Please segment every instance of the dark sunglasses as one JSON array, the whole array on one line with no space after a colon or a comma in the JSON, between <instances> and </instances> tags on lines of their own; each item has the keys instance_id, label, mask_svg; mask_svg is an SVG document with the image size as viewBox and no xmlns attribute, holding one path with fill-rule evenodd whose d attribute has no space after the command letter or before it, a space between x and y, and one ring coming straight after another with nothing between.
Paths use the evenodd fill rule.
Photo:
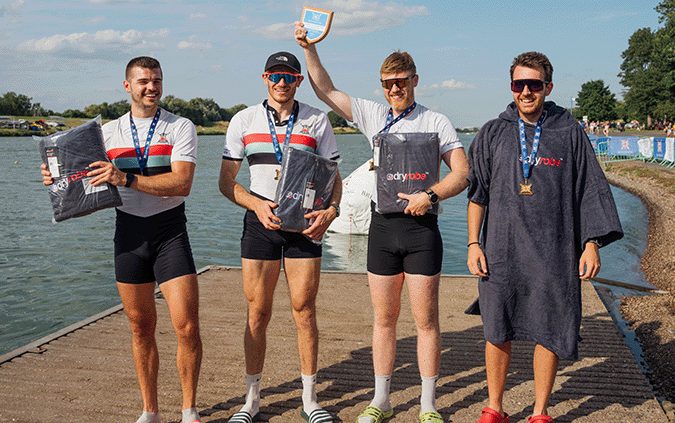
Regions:
<instances>
[{"instance_id":1,"label":"dark sunglasses","mask_svg":"<svg viewBox=\"0 0 675 423\"><path fill-rule=\"evenodd\" d=\"M406 87L411 84L412 78L416 75L412 75L406 78L390 79L384 80L380 79L383 88L388 89L388 90L392 88L395 83L399 88L401 88Z\"/></svg>"},{"instance_id":2,"label":"dark sunglasses","mask_svg":"<svg viewBox=\"0 0 675 423\"><path fill-rule=\"evenodd\" d=\"M519 93L523 91L526 85L529 89L529 91L534 92L538 92L543 90L545 86L549 82L536 79L518 79L520 80L515 80L511 82L511 90L514 92Z\"/></svg>"},{"instance_id":3,"label":"dark sunglasses","mask_svg":"<svg viewBox=\"0 0 675 423\"><path fill-rule=\"evenodd\" d=\"M274 84L279 83L283 78L285 82L287 84L294 83L300 75L299 74L295 74L280 72L275 73L266 73L262 75Z\"/></svg>"}]
</instances>

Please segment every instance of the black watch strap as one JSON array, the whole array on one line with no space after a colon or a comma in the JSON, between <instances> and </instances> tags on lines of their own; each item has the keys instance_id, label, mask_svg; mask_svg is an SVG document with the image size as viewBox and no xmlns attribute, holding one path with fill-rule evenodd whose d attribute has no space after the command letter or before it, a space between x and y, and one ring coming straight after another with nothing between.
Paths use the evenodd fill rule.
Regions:
<instances>
[{"instance_id":1,"label":"black watch strap","mask_svg":"<svg viewBox=\"0 0 675 423\"><path fill-rule=\"evenodd\" d=\"M129 188L133 182L136 178L136 176L132 173L126 173L126 180L125 187Z\"/></svg>"}]
</instances>

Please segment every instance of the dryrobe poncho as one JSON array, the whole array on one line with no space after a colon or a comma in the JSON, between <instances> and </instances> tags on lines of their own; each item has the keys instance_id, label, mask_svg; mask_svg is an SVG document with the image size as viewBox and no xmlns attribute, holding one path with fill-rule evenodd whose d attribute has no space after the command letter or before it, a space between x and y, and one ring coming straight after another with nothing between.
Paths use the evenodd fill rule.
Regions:
<instances>
[{"instance_id":1,"label":"dryrobe poncho","mask_svg":"<svg viewBox=\"0 0 675 423\"><path fill-rule=\"evenodd\" d=\"M100 122L100 116L76 128L44 137L35 137L39 142L39 147L43 162L47 164L54 180L52 185L47 186L53 210L53 221L58 222L74 217L83 216L104 208L122 206L122 201L116 187L106 182L97 186L92 186L87 175L89 170L88 165L95 161L110 161L105 150Z\"/></svg>"},{"instance_id":2,"label":"dryrobe poncho","mask_svg":"<svg viewBox=\"0 0 675 423\"><path fill-rule=\"evenodd\" d=\"M524 183L518 127L518 110L513 102L500 116L484 125L469 147L470 173L468 195L469 200L486 206L481 245L486 257L489 276L479 278L479 309L483 320L485 339L496 345L515 339L534 341L565 359L577 359L581 315L581 298L578 265L585 243L593 238L605 245L621 238L623 234L609 185L594 154L592 146L580 125L567 111L551 102L546 102L547 116L543 124L538 154L528 182L532 184L533 195L519 195L520 183ZM535 129L534 125L525 124L529 155Z\"/></svg>"},{"instance_id":3,"label":"dryrobe poncho","mask_svg":"<svg viewBox=\"0 0 675 423\"><path fill-rule=\"evenodd\" d=\"M279 205L273 210L275 215L281 219L280 225L282 230L296 232L301 232L311 226L311 221L303 216L312 211L325 209L329 206L338 169L337 162L306 151L295 149L289 146L284 151L281 167L279 183L276 190L275 202Z\"/></svg>"}]
</instances>

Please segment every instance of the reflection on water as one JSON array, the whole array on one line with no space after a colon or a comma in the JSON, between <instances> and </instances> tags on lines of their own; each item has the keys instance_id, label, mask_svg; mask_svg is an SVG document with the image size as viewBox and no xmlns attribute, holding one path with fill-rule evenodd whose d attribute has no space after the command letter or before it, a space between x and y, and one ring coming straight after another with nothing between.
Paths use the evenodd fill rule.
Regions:
<instances>
[{"instance_id":1,"label":"reflection on water","mask_svg":"<svg viewBox=\"0 0 675 423\"><path fill-rule=\"evenodd\" d=\"M36 143L30 138L0 138L0 166L5 177L0 179L0 217L3 223L0 240L0 355L120 303L114 278L112 241L114 226L114 210L102 210L91 215L55 224L51 223L51 207L38 171L40 159ZM186 201L189 233L197 268L213 264L240 267L239 246L242 228L243 210L223 197L217 186L224 136L206 136L199 139L198 163L191 195ZM626 235L625 239L602 249L603 268L600 277L634 283L646 283L639 267L639 259L646 249L647 213L639 199L621 190L613 189ZM442 202L443 212L439 217L439 225L444 242L443 274L466 274L466 195L461 194L455 198ZM367 236L329 233L325 236L323 268L329 270L366 271ZM345 177L370 157L366 138L361 135L340 135L338 140L341 156L340 173ZM248 187L248 165L244 163L237 180ZM473 135L459 135L467 147Z\"/></svg>"}]
</instances>

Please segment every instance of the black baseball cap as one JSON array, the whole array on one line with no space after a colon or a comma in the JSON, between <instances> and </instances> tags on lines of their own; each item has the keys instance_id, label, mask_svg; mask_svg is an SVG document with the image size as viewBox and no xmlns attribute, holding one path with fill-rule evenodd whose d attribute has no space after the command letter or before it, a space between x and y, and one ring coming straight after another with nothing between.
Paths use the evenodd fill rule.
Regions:
<instances>
[{"instance_id":1,"label":"black baseball cap","mask_svg":"<svg viewBox=\"0 0 675 423\"><path fill-rule=\"evenodd\" d=\"M294 71L299 74L301 73L301 66L297 58L293 54L286 52L280 52L270 55L265 65L265 71L266 71L275 66L280 65L288 67Z\"/></svg>"}]
</instances>

